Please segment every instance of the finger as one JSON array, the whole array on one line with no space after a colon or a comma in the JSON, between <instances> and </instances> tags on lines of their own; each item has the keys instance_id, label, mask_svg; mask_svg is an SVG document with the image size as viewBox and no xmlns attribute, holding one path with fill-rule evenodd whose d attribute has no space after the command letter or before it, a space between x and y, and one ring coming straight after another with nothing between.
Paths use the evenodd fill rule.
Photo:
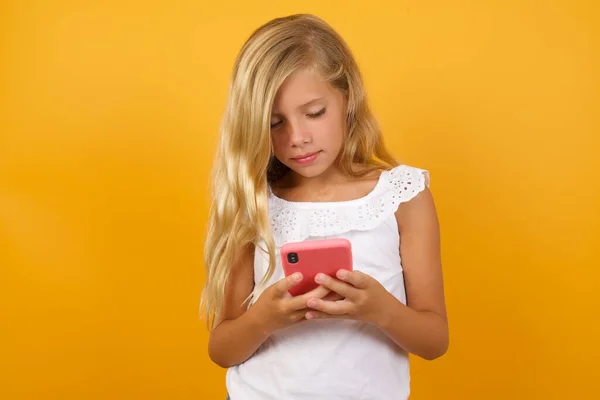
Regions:
<instances>
[{"instance_id":1,"label":"finger","mask_svg":"<svg viewBox=\"0 0 600 400\"><path fill-rule=\"evenodd\" d=\"M305 297L304 301L308 300L310 298L322 298L332 292L331 291L331 290L322 285L319 285L319 286L312 290L298 297Z\"/></svg>"},{"instance_id":2,"label":"finger","mask_svg":"<svg viewBox=\"0 0 600 400\"><path fill-rule=\"evenodd\" d=\"M316 288L302 295L296 296L290 299L290 307L295 310L299 310L305 308L306 308L306 302L311 298L322 298L326 296L331 293L331 290L321 285Z\"/></svg>"},{"instance_id":3,"label":"finger","mask_svg":"<svg viewBox=\"0 0 600 400\"><path fill-rule=\"evenodd\" d=\"M344 298L344 297L332 291L325 296L321 298L324 300L329 301L334 301L343 300Z\"/></svg>"},{"instance_id":4,"label":"finger","mask_svg":"<svg viewBox=\"0 0 600 400\"><path fill-rule=\"evenodd\" d=\"M305 312L305 316L304 318L308 320L317 319L343 319L348 318L350 317L346 314L338 314L340 315L329 314L324 312L312 310L311 311Z\"/></svg>"},{"instance_id":5,"label":"finger","mask_svg":"<svg viewBox=\"0 0 600 400\"><path fill-rule=\"evenodd\" d=\"M304 319L305 319L306 313L307 312L306 309L301 310L295 311L294 311L291 317L292 322L298 322Z\"/></svg>"},{"instance_id":6,"label":"finger","mask_svg":"<svg viewBox=\"0 0 600 400\"><path fill-rule=\"evenodd\" d=\"M369 282L372 278L365 274L359 271L348 271L343 269L337 270L336 277L339 279L350 284L356 288L360 289L364 289L368 286Z\"/></svg>"},{"instance_id":7,"label":"finger","mask_svg":"<svg viewBox=\"0 0 600 400\"><path fill-rule=\"evenodd\" d=\"M320 273L315 277L315 281L325 287L346 298L354 298L357 294L357 289L353 286L339 280L331 277L325 274Z\"/></svg>"},{"instance_id":8,"label":"finger","mask_svg":"<svg viewBox=\"0 0 600 400\"><path fill-rule=\"evenodd\" d=\"M352 304L346 300L336 301L335 302L322 300L323 299L310 299L307 303L308 307L315 310L324 312L328 314L335 315L349 314L352 309Z\"/></svg>"},{"instance_id":9,"label":"finger","mask_svg":"<svg viewBox=\"0 0 600 400\"><path fill-rule=\"evenodd\" d=\"M288 293L288 291L302 280L302 274L299 272L297 272L284 278L278 281L274 284L274 288L278 294L282 296Z\"/></svg>"}]
</instances>

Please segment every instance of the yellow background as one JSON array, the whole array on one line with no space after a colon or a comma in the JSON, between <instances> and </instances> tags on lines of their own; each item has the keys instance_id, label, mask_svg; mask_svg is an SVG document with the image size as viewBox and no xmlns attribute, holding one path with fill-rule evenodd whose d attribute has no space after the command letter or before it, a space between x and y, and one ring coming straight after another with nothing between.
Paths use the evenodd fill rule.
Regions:
<instances>
[{"instance_id":1,"label":"yellow background","mask_svg":"<svg viewBox=\"0 0 600 400\"><path fill-rule=\"evenodd\" d=\"M429 169L441 220L445 274L452 344L445 358L432 362L413 360L413 399L595 399L600 391L599 357L600 177L600 107L599 7L596 1L318 1L291 2L273 1L3 1L0 12L0 399L223 399L224 373L207 358L207 332L197 317L197 305L203 277L202 248L207 211L207 180L233 59L251 30L272 17L298 12L314 12L327 20L347 39L361 66L372 103L393 153L406 163Z\"/></svg>"}]
</instances>

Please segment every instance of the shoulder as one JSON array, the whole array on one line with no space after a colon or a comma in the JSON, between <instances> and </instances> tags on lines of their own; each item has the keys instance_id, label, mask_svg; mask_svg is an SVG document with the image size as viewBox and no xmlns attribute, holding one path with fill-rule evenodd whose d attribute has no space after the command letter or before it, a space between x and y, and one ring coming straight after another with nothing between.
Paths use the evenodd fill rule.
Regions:
<instances>
[{"instance_id":1,"label":"shoulder","mask_svg":"<svg viewBox=\"0 0 600 400\"><path fill-rule=\"evenodd\" d=\"M379 179L378 190L384 198L385 202L390 203L395 211L402 205L409 202L422 193L429 191L430 179L428 170L407 165L400 165L383 171Z\"/></svg>"},{"instance_id":2,"label":"shoulder","mask_svg":"<svg viewBox=\"0 0 600 400\"><path fill-rule=\"evenodd\" d=\"M382 171L381 178L393 186L398 192L403 194L404 197L410 197L429 187L430 183L430 176L428 170L408 165L399 165L389 170Z\"/></svg>"},{"instance_id":3,"label":"shoulder","mask_svg":"<svg viewBox=\"0 0 600 400\"><path fill-rule=\"evenodd\" d=\"M399 229L403 230L420 223L428 223L437 219L434 201L430 188L430 175L428 170L408 165L400 165L389 170L383 172L382 177L385 182L389 185L394 194L393 198L397 203L397 207L395 213Z\"/></svg>"}]
</instances>

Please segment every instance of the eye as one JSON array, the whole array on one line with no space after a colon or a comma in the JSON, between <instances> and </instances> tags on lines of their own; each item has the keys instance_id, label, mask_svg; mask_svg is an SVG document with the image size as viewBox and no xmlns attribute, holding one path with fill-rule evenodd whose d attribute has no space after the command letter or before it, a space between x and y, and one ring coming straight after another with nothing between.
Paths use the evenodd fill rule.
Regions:
<instances>
[{"instance_id":1,"label":"eye","mask_svg":"<svg viewBox=\"0 0 600 400\"><path fill-rule=\"evenodd\" d=\"M280 124L281 126L282 121L276 121L278 122L271 123L270 127L272 128L270 129L273 129L279 126Z\"/></svg>"},{"instance_id":2,"label":"eye","mask_svg":"<svg viewBox=\"0 0 600 400\"><path fill-rule=\"evenodd\" d=\"M308 117L311 118L317 118L321 116L325 113L326 109L327 108L324 108L319 111L315 113L308 114Z\"/></svg>"}]
</instances>

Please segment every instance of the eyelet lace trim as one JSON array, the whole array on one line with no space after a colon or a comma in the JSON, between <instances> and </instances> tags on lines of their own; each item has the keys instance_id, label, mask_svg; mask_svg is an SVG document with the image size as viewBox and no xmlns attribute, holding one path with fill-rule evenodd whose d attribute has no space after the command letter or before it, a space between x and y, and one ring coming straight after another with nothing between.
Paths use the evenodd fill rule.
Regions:
<instances>
[{"instance_id":1,"label":"eyelet lace trim","mask_svg":"<svg viewBox=\"0 0 600 400\"><path fill-rule=\"evenodd\" d=\"M291 202L275 196L271 191L269 197L269 203L271 222L275 243L277 247L289 242L303 241L309 237L323 237L337 235L354 230L364 231L372 229L382 223L397 210L399 204L409 201L430 184L430 180L428 171L405 165L401 165L387 171L383 171L374 189L364 197L353 200L337 202Z\"/></svg>"}]
</instances>

